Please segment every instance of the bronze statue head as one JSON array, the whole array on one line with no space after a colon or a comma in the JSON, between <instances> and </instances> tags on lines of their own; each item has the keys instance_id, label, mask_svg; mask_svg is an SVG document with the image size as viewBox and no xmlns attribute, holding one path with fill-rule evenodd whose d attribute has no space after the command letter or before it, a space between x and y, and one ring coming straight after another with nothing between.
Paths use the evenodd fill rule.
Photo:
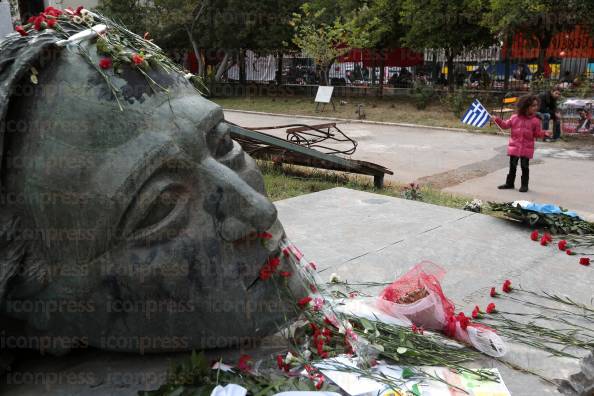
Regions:
<instances>
[{"instance_id":1,"label":"bronze statue head","mask_svg":"<svg viewBox=\"0 0 594 396\"><path fill-rule=\"evenodd\" d=\"M275 207L266 196L262 177L254 161L229 136L221 108L201 96L183 74L151 64L141 69L130 63L102 70L96 39L60 47L56 45L60 37L48 30L25 37L9 36L0 45L0 62L2 126L2 181L0 284L1 314L17 325L11 331L33 337L48 336L52 344L38 347L58 351L79 345L124 351L166 351L229 346L271 332L284 319L285 311L273 282L258 281L261 266L278 252L278 242L284 235ZM257 236L265 232L273 236L268 242ZM60 339L68 340L71 345L60 345Z\"/></svg>"}]
</instances>

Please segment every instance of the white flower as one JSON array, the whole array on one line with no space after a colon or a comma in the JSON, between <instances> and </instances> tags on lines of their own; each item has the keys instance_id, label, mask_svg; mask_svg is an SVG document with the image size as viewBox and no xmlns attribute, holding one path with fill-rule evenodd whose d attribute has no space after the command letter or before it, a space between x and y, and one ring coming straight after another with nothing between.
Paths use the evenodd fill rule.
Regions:
<instances>
[{"instance_id":1,"label":"white flower","mask_svg":"<svg viewBox=\"0 0 594 396\"><path fill-rule=\"evenodd\" d=\"M296 360L294 356L290 353L292 352L288 352L285 358L285 364L289 364L294 360Z\"/></svg>"},{"instance_id":2,"label":"white flower","mask_svg":"<svg viewBox=\"0 0 594 396\"><path fill-rule=\"evenodd\" d=\"M330 276L329 283L340 283L341 281L340 277L335 273L332 273Z\"/></svg>"},{"instance_id":3,"label":"white flower","mask_svg":"<svg viewBox=\"0 0 594 396\"><path fill-rule=\"evenodd\" d=\"M307 360L309 360L312 354L310 350L305 350L303 353L304 358Z\"/></svg>"},{"instance_id":4,"label":"white flower","mask_svg":"<svg viewBox=\"0 0 594 396\"><path fill-rule=\"evenodd\" d=\"M80 15L84 17L87 15L89 15L89 10L83 8L80 12Z\"/></svg>"},{"instance_id":5,"label":"white flower","mask_svg":"<svg viewBox=\"0 0 594 396\"><path fill-rule=\"evenodd\" d=\"M83 21L83 19L82 18L78 16L74 16L72 20L73 22L77 24L81 24Z\"/></svg>"},{"instance_id":6,"label":"white flower","mask_svg":"<svg viewBox=\"0 0 594 396\"><path fill-rule=\"evenodd\" d=\"M83 17L83 21L89 24L90 24L94 23L94 19L92 15L88 14L84 16Z\"/></svg>"}]
</instances>

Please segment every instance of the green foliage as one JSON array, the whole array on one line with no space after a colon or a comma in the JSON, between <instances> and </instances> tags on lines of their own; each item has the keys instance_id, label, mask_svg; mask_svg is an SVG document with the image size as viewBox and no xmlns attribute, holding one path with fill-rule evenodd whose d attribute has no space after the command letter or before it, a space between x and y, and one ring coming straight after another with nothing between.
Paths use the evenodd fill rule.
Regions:
<instances>
[{"instance_id":1,"label":"green foliage","mask_svg":"<svg viewBox=\"0 0 594 396\"><path fill-rule=\"evenodd\" d=\"M533 38L533 47L540 47L539 62L539 74L543 74L546 50L555 34L572 29L578 24L590 29L594 26L592 19L592 0L491 0L489 6L483 14L482 25L490 28L493 33L500 34L521 32L527 39Z\"/></svg>"},{"instance_id":2,"label":"green foliage","mask_svg":"<svg viewBox=\"0 0 594 396\"><path fill-rule=\"evenodd\" d=\"M415 82L411 95L417 109L420 110L424 110L435 96L435 89L431 86L428 85L421 82Z\"/></svg>"},{"instance_id":3,"label":"green foliage","mask_svg":"<svg viewBox=\"0 0 594 396\"><path fill-rule=\"evenodd\" d=\"M295 33L293 43L312 59L322 72L323 81L327 84L327 77L328 69L337 58L346 54L354 47L363 48L368 47L375 37L372 33L375 29L371 28L380 24L379 18L373 16L366 5L358 9L349 12L345 15L332 14L325 8L319 8L320 4L305 3L301 7L301 12L294 14L291 23L294 27Z\"/></svg>"},{"instance_id":4,"label":"green foliage","mask_svg":"<svg viewBox=\"0 0 594 396\"><path fill-rule=\"evenodd\" d=\"M406 28L406 33L403 39L408 46L419 49L428 48L445 48L453 57L459 54L465 49L482 47L494 43L494 38L490 31L479 24L477 17L484 9L484 4L477 0L462 0L458 1L436 0L419 1L415 0L402 0L401 24Z\"/></svg>"},{"instance_id":5,"label":"green foliage","mask_svg":"<svg viewBox=\"0 0 594 396\"><path fill-rule=\"evenodd\" d=\"M414 183L410 183L410 184L406 186L402 192L402 198L410 200L421 201L423 201L423 194L422 194L420 185Z\"/></svg>"},{"instance_id":6,"label":"green foliage","mask_svg":"<svg viewBox=\"0 0 594 396\"><path fill-rule=\"evenodd\" d=\"M471 94L466 88L463 87L453 92L451 92L446 95L442 97L442 103L448 107L453 113L457 117L461 117L464 111L468 108L470 104L473 100L473 96Z\"/></svg>"},{"instance_id":7,"label":"green foliage","mask_svg":"<svg viewBox=\"0 0 594 396\"><path fill-rule=\"evenodd\" d=\"M515 206L511 203L501 203L489 202L492 212L500 212L506 217L526 224L533 228L546 228L553 234L574 234L583 235L594 234L594 223L589 222L573 217L568 216L564 214L548 214L540 213L528 210Z\"/></svg>"}]
</instances>

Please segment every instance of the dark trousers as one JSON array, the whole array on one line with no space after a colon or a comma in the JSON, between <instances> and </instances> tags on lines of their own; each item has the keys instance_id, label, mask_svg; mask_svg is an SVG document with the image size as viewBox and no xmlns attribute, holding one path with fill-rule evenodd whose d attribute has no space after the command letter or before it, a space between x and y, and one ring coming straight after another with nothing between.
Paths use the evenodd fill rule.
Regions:
<instances>
[{"instance_id":1,"label":"dark trousers","mask_svg":"<svg viewBox=\"0 0 594 396\"><path fill-rule=\"evenodd\" d=\"M506 182L507 186L513 186L515 182L517 166L519 161L522 170L522 174L521 179L522 186L528 186L529 178L529 158L524 157L510 156L510 167Z\"/></svg>"}]
</instances>

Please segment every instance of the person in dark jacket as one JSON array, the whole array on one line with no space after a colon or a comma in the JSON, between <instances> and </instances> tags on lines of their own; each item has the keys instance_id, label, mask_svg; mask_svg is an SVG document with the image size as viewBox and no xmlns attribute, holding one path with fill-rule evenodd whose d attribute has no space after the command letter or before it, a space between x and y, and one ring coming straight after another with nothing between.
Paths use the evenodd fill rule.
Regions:
<instances>
[{"instance_id":1,"label":"person in dark jacket","mask_svg":"<svg viewBox=\"0 0 594 396\"><path fill-rule=\"evenodd\" d=\"M542 121L543 130L548 130L549 126L549 121L553 119L553 137L550 141L555 141L559 139L561 134L560 117L557 107L557 102L561 95L561 91L557 88L552 89L539 95L540 105L539 111L536 114Z\"/></svg>"}]
</instances>

